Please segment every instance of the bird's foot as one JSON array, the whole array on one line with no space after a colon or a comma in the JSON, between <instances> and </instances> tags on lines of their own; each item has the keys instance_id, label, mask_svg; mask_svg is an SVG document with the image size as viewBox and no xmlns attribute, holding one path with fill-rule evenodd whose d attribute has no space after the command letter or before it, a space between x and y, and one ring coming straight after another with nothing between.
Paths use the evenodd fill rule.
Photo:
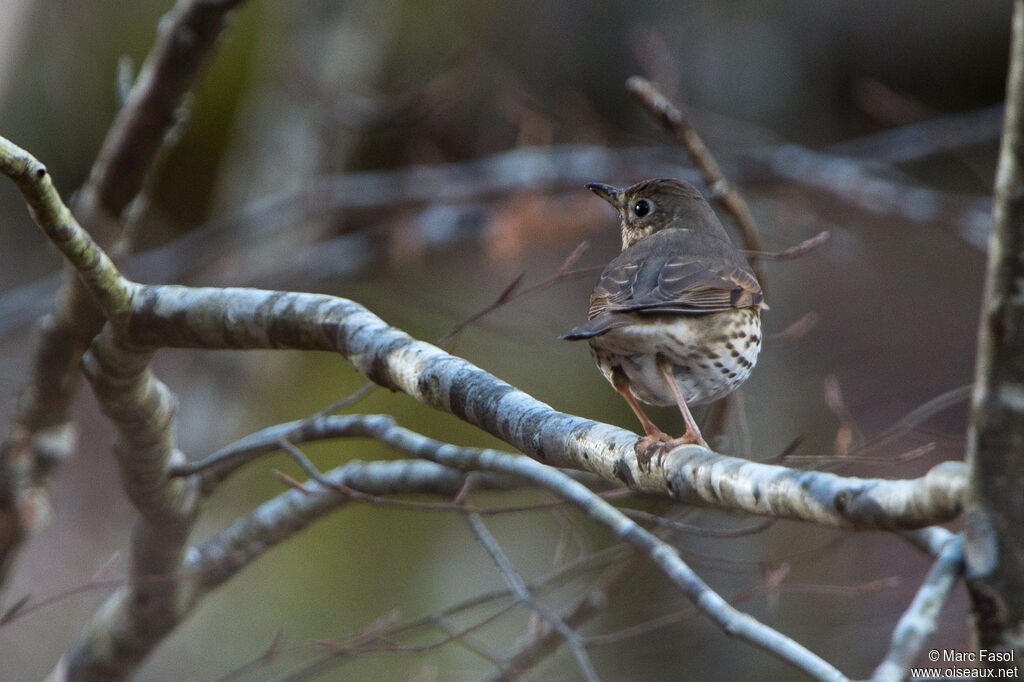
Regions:
<instances>
[{"instance_id":1,"label":"bird's foot","mask_svg":"<svg viewBox=\"0 0 1024 682\"><path fill-rule=\"evenodd\" d=\"M636 449L639 469L645 472L650 470L650 462L656 455L658 467L663 466L663 460L666 453L681 445L698 445L706 449L710 449L707 443L699 432L694 433L689 431L678 437L672 437L660 431L648 435L637 442Z\"/></svg>"},{"instance_id":2,"label":"bird's foot","mask_svg":"<svg viewBox=\"0 0 1024 682\"><path fill-rule=\"evenodd\" d=\"M666 451L682 445L698 445L706 449L710 449L708 444L699 432L695 433L688 432L677 438L671 438L662 442Z\"/></svg>"},{"instance_id":3,"label":"bird's foot","mask_svg":"<svg viewBox=\"0 0 1024 682\"><path fill-rule=\"evenodd\" d=\"M665 451L666 444L676 440L666 433L655 428L646 430L646 436L638 441L635 447L639 469L643 472L649 471L651 459L656 455L658 456L658 463L661 464L661 459Z\"/></svg>"},{"instance_id":4,"label":"bird's foot","mask_svg":"<svg viewBox=\"0 0 1024 682\"><path fill-rule=\"evenodd\" d=\"M641 472L646 472L650 470L650 462L655 455L659 455L659 463L660 461L660 456L663 451L663 441L654 439L650 437L645 437L637 441L635 448L638 467Z\"/></svg>"}]
</instances>

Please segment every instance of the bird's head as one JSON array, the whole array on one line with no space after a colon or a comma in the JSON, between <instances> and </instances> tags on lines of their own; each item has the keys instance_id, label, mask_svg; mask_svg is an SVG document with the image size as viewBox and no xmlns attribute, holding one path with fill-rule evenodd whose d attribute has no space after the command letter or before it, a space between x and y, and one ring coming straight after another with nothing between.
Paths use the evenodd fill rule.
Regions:
<instances>
[{"instance_id":1,"label":"bird's head","mask_svg":"<svg viewBox=\"0 0 1024 682\"><path fill-rule=\"evenodd\" d=\"M690 230L711 230L725 234L714 212L695 187L679 180L662 178L643 181L625 188L621 188L599 183L592 183L585 186L612 205L619 215L622 234L623 250L661 230L671 228Z\"/></svg>"}]
</instances>

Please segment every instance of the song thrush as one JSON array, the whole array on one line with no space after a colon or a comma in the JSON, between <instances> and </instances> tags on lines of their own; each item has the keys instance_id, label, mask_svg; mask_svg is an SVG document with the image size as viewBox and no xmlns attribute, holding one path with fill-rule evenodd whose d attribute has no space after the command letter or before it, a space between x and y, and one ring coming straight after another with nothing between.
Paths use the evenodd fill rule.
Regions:
<instances>
[{"instance_id":1,"label":"song thrush","mask_svg":"<svg viewBox=\"0 0 1024 682\"><path fill-rule=\"evenodd\" d=\"M567 340L587 340L599 369L635 412L645 431L646 443L661 442L670 447L689 442L707 446L687 406L709 402L725 397L748 378L761 348L760 309L765 306L760 285L743 255L735 248L713 210L693 186L673 179L652 179L622 189L602 184L587 184L587 188L611 204L620 217L623 251L603 269L590 298L588 321L563 336ZM660 430L644 413L637 401L655 405L678 405L686 425L685 434L675 439Z\"/></svg>"}]
</instances>

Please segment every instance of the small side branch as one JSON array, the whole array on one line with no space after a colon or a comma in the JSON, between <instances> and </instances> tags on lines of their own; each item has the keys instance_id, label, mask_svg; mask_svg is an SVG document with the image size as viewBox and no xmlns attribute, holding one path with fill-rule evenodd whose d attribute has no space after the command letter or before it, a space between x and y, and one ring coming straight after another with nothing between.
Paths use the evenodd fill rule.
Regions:
<instances>
[{"instance_id":1,"label":"small side branch","mask_svg":"<svg viewBox=\"0 0 1024 682\"><path fill-rule=\"evenodd\" d=\"M503 551L478 514L468 514L467 520L478 540L495 563L509 588L518 600L526 604L538 614L553 631L566 641L576 659L581 672L588 681L594 682L599 679L581 638L566 622L543 602L534 596Z\"/></svg>"},{"instance_id":2,"label":"small side branch","mask_svg":"<svg viewBox=\"0 0 1024 682\"><path fill-rule=\"evenodd\" d=\"M910 606L900 619L893 633L891 648L883 661L875 671L872 680L876 682L900 682L908 677L910 668L916 660L929 637L935 632L939 614L946 602L953 587L958 581L963 569L963 539L960 535L950 537L939 553L936 561L914 598Z\"/></svg>"},{"instance_id":3,"label":"small side branch","mask_svg":"<svg viewBox=\"0 0 1024 682\"><path fill-rule=\"evenodd\" d=\"M122 277L110 258L81 226L58 194L46 167L30 154L5 138L0 137L0 172L14 181L24 197L37 224L65 257L89 292L97 301L108 319L117 320L129 312L133 284Z\"/></svg>"},{"instance_id":4,"label":"small side branch","mask_svg":"<svg viewBox=\"0 0 1024 682\"><path fill-rule=\"evenodd\" d=\"M544 429L564 428L571 441L544 451L547 463L593 473L616 486L626 484L638 491L670 497L682 502L757 514L772 518L790 518L841 527L888 529L922 528L957 517L967 480L962 462L942 462L921 478L900 480L856 478L754 462L717 453L695 446L683 446L666 455L663 469L640 470L634 448L638 437L630 432L563 414L535 401L501 416L514 422L529 413ZM377 437L394 422L388 415L323 416L274 426L242 439L203 460L174 468L175 475L199 475L204 490L209 489L244 463L279 448L281 439L297 444L338 438ZM508 426L497 432L528 455L536 457L536 446L526 434L510 436ZM466 363L437 350L445 359L443 364ZM486 397L486 382L474 388ZM613 438L612 442L595 442L598 437ZM543 429L531 435L542 436Z\"/></svg>"}]
</instances>

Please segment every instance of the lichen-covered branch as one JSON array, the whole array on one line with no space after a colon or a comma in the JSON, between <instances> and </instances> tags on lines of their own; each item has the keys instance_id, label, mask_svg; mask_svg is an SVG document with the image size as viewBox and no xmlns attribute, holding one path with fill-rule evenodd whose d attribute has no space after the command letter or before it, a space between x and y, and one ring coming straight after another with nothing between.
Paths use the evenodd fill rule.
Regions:
<instances>
[{"instance_id":1,"label":"lichen-covered branch","mask_svg":"<svg viewBox=\"0 0 1024 682\"><path fill-rule=\"evenodd\" d=\"M908 678L910 669L920 654L928 637L935 632L939 615L963 570L963 537L950 535L938 554L936 561L907 610L901 617L893 633L891 647L885 658L875 671L872 680L878 682L899 682Z\"/></svg>"},{"instance_id":2,"label":"lichen-covered branch","mask_svg":"<svg viewBox=\"0 0 1024 682\"><path fill-rule=\"evenodd\" d=\"M84 369L101 408L117 429L118 439L115 448L123 485L139 516L133 529L128 583L95 614L65 659L69 677L78 680L101 680L126 678L153 648L179 621L180 605L183 599L181 573L188 537L197 514L199 497L193 480L170 476L170 467L184 459L175 443L174 398L167 387L157 380L148 369L151 353L134 351L123 346L108 325L84 358Z\"/></svg>"},{"instance_id":3,"label":"lichen-covered branch","mask_svg":"<svg viewBox=\"0 0 1024 682\"><path fill-rule=\"evenodd\" d=\"M479 368L390 326L356 302L324 295L233 289L140 286L134 298L135 311L125 331L126 339L141 346L208 348L285 348L336 351L349 359L357 369L382 386L406 393L418 401L466 420L545 464L593 472L610 482L688 502L833 525L867 528L914 528L950 520L959 514L964 483L963 463L942 463L922 478L909 480L860 479L757 463L692 446L680 447L664 458L665 467L641 467L636 451L638 435L619 428L559 412Z\"/></svg>"},{"instance_id":4,"label":"lichen-covered branch","mask_svg":"<svg viewBox=\"0 0 1024 682\"><path fill-rule=\"evenodd\" d=\"M846 680L845 676L828 663L788 637L737 610L707 585L683 562L675 548L644 529L607 502L582 485L552 467L545 466L532 459L491 450L461 448L432 440L396 426L381 432L380 440L405 452L448 466L472 471L481 470L516 475L548 489L575 506L646 556L663 572L673 585L679 589L711 620L729 634L764 650L819 680Z\"/></svg>"},{"instance_id":5,"label":"lichen-covered branch","mask_svg":"<svg viewBox=\"0 0 1024 682\"><path fill-rule=\"evenodd\" d=\"M113 243L118 234L121 216L143 187L168 133L176 126L179 109L228 22L231 11L241 0L180 0L160 23L157 39L124 105L107 135L85 186L79 192L73 210L79 221L105 244ZM104 319L80 278L89 274L88 268L66 269L54 311L42 320L36 349L7 435L0 447L0 585L4 582L18 546L31 528L32 500L37 499L52 470L72 453L76 439L70 417L70 404L78 383L78 362L91 339L99 332ZM58 206L44 196L53 189L43 167L32 158L24 169L11 168L10 148L0 151L2 170L18 183L23 192L34 187L44 190L41 204L33 204L30 192L25 195L35 212ZM43 217L40 223L66 224L68 216ZM22 171L30 171L38 182L20 182L16 176ZM113 293L110 288L90 288Z\"/></svg>"},{"instance_id":6,"label":"lichen-covered branch","mask_svg":"<svg viewBox=\"0 0 1024 682\"><path fill-rule=\"evenodd\" d=\"M36 223L62 254L88 292L100 306L106 318L115 319L130 311L130 298L133 285L122 277L106 253L80 224L58 194L46 167L30 154L8 140L0 136L0 172L9 177L21 192Z\"/></svg>"},{"instance_id":7,"label":"lichen-covered branch","mask_svg":"<svg viewBox=\"0 0 1024 682\"><path fill-rule=\"evenodd\" d=\"M972 602L972 620L977 646L991 650L1015 652L1015 661L1024 661L1024 506L1020 500L1024 484L1024 355L1024 215L1024 21L1024 0L1014 1L1012 44L1004 131L999 156L987 274L980 326L975 381L967 443L967 459L970 470L965 523L966 578Z\"/></svg>"}]
</instances>

